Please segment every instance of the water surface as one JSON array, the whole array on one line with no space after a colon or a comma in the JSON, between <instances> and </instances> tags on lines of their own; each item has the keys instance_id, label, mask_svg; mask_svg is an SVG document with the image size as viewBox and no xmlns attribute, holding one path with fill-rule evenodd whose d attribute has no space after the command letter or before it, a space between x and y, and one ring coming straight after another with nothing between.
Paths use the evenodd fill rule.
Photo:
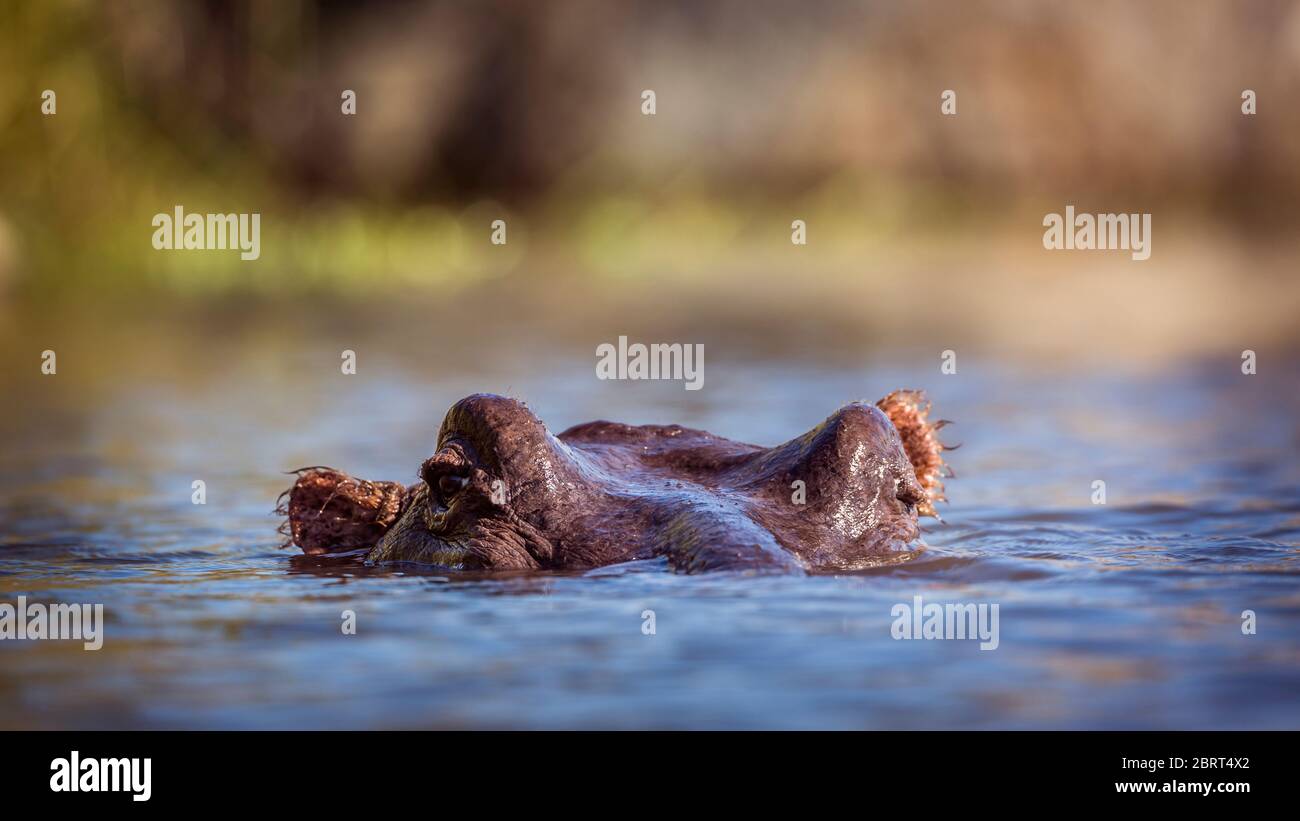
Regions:
<instances>
[{"instance_id":1,"label":"water surface","mask_svg":"<svg viewBox=\"0 0 1300 821\"><path fill-rule=\"evenodd\" d=\"M847 365L710 348L705 391L685 393L680 385L599 382L588 351L519 343L423 367L362 351L358 376L339 375L335 340L308 338L253 358L216 351L189 360L154 351L161 364L93 378L67 356L56 383L28 380L17 389L1 442L0 600L99 602L106 606L106 640L98 653L67 642L0 642L0 728L376 728L421 727L632 728L1300 728L1300 484L1297 373L1276 371L1243 377L1232 360L1145 371L1035 370L968 358L957 375L940 376L935 360ZM906 386L928 389L959 448L944 523L928 525L925 550L910 562L847 575L803 577L676 576L655 560L581 574L474 577L321 564L281 548L272 509L292 467L327 463L370 478L412 480L448 404L484 389L522 397L555 430L592 418L683 424L772 445L810 428L840 404ZM1000 645L987 652L971 641L898 641L890 638L891 607L916 595L935 602L990 602L1000 607ZM342 611L356 612L358 635L341 634ZM191 504L193 480L206 481L207 505ZM1257 613L1257 634L1241 632L1244 610ZM1106 505L1091 502L1097 479L1106 481ZM655 612L656 634L641 632L645 610Z\"/></svg>"}]
</instances>

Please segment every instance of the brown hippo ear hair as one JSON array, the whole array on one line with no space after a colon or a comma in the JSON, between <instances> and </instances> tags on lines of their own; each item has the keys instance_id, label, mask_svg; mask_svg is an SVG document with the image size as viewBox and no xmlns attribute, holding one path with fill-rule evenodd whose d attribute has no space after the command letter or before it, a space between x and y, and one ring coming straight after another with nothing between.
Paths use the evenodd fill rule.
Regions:
<instances>
[{"instance_id":1,"label":"brown hippo ear hair","mask_svg":"<svg viewBox=\"0 0 1300 821\"><path fill-rule=\"evenodd\" d=\"M914 469L917 478L928 497L918 505L919 515L940 518L934 506L937 501L946 501L942 479L954 476L942 458L942 451L956 449L941 444L936 433L949 423L945 420L929 422L930 402L922 390L896 390L875 404L890 418L899 433L906 453Z\"/></svg>"},{"instance_id":2,"label":"brown hippo ear hair","mask_svg":"<svg viewBox=\"0 0 1300 821\"><path fill-rule=\"evenodd\" d=\"M280 496L275 513L286 518L279 530L287 538L283 546L298 545L306 554L320 554L373 546L402 513L408 489L398 483L361 480L331 468L317 466L291 471L298 476L295 484Z\"/></svg>"}]
</instances>

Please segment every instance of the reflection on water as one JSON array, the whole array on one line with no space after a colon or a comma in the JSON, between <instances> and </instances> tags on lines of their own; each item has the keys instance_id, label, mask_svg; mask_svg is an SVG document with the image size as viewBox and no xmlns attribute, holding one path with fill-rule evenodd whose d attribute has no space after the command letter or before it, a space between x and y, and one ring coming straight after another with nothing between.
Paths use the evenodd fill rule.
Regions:
<instances>
[{"instance_id":1,"label":"reflection on water","mask_svg":"<svg viewBox=\"0 0 1300 821\"><path fill-rule=\"evenodd\" d=\"M744 358L713 345L705 390L687 393L678 385L598 382L587 350L514 345L429 372L363 354L357 377L339 376L336 351L307 339L298 354L272 353L248 367L161 368L79 395L71 359L56 391L30 381L4 431L0 598L104 603L107 621L104 649L88 654L77 643L0 641L0 727L897 727L1300 727L1300 593L1296 587L1300 518L1296 372L1241 377L1234 363L1138 375L1018 372L964 359L959 375L940 377L932 361L855 366ZM447 405L466 393L487 389L523 397L554 430L593 418L684 424L767 445L801 433L848 399L877 397L902 385L927 388L958 442L945 520L927 531L928 550L910 562L849 575L804 578L673 575L655 560L575 575L466 576L360 567L305 559L279 548L272 509L292 467L325 462L374 479L412 479ZM891 640L891 607L916 595L930 601L999 602L1001 646L983 653L976 642ZM357 636L341 635L343 610L356 611ZM206 481L207 505L190 504L193 480ZM1241 612L1256 611L1258 634L1242 635ZM1090 503L1095 479L1107 482L1107 505ZM642 634L642 612L656 613L656 634Z\"/></svg>"}]
</instances>

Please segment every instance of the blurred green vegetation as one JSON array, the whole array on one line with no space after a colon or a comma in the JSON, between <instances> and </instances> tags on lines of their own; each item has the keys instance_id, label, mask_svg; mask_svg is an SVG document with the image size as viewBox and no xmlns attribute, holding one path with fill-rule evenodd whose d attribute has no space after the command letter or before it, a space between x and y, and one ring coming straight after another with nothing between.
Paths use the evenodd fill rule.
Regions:
<instances>
[{"instance_id":1,"label":"blurred green vegetation","mask_svg":"<svg viewBox=\"0 0 1300 821\"><path fill-rule=\"evenodd\" d=\"M745 271L754 279L813 269L850 276L864 263L965 241L995 243L1016 225L1015 242L1032 247L1042 213L1072 201L1082 210L1182 209L1229 230L1283 227L1300 194L1300 148L1293 138L1300 114L1281 103L1300 88L1300 9L1283 2L1100 4L1094 9L990 3L829 3L801 11L778 3L392 3L373 8L313 0L260 3L53 1L0 5L0 285L23 298L124 295L151 288L183 294L445 292L500 277L578 275L614 288L631 279L691 280ZM253 263L223 251L155 252L150 245L152 216L180 204L189 212L262 213L261 258ZM1242 117L1237 96L1245 86L1260 92L1260 116ZM790 221L807 221L811 245L792 257ZM960 93L957 118L938 115L939 92L949 86ZM490 222L509 221L508 245L489 244ZM343 88L359 93L355 118L338 112ZM656 88L659 112L643 117L639 92ZM57 91L57 115L40 114L41 91Z\"/></svg>"}]
</instances>

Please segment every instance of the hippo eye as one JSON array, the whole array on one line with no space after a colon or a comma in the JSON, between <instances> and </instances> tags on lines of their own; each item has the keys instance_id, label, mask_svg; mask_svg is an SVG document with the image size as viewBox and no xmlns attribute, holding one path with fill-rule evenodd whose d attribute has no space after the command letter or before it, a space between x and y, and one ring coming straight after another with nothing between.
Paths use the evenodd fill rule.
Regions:
<instances>
[{"instance_id":1,"label":"hippo eye","mask_svg":"<svg viewBox=\"0 0 1300 821\"><path fill-rule=\"evenodd\" d=\"M467 477L445 474L439 478L437 483L438 489L443 498L448 498L454 495L460 491L468 484Z\"/></svg>"},{"instance_id":2,"label":"hippo eye","mask_svg":"<svg viewBox=\"0 0 1300 821\"><path fill-rule=\"evenodd\" d=\"M908 481L904 479L897 482L897 490L896 497L902 502L909 507L916 507L924 498L924 492L916 482L912 481Z\"/></svg>"}]
</instances>

